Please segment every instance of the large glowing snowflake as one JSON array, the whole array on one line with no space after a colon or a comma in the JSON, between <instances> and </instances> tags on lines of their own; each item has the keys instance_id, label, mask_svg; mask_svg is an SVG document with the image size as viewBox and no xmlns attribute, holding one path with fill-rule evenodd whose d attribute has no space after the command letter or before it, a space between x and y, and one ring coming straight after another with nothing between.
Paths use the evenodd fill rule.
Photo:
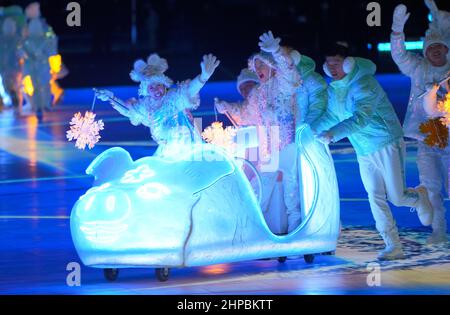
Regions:
<instances>
[{"instance_id":1,"label":"large glowing snowflake","mask_svg":"<svg viewBox=\"0 0 450 315\"><path fill-rule=\"evenodd\" d=\"M213 122L211 126L207 127L202 134L203 139L207 142L221 147L228 151L231 155L236 149L236 144L234 140L237 133L236 128L228 126L230 127L223 128L223 122Z\"/></svg>"},{"instance_id":2,"label":"large glowing snowflake","mask_svg":"<svg viewBox=\"0 0 450 315\"><path fill-rule=\"evenodd\" d=\"M91 150L100 139L99 131L104 129L104 124L101 120L95 121L96 114L87 110L83 117L80 112L76 113L70 122L70 130L67 131L67 137L68 141L76 140L76 147L83 150L85 150L86 144Z\"/></svg>"}]
</instances>

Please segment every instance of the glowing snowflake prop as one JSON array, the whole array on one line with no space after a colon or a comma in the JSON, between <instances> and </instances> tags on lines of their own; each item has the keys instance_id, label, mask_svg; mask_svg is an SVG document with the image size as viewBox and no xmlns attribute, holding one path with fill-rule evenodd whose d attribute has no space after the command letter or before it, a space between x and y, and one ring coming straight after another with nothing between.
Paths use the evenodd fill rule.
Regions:
<instances>
[{"instance_id":1,"label":"glowing snowflake prop","mask_svg":"<svg viewBox=\"0 0 450 315\"><path fill-rule=\"evenodd\" d=\"M87 110L83 117L80 112L75 114L70 123L70 130L67 131L67 137L68 141L76 140L76 147L83 150L84 150L87 145L91 150L100 139L99 131L104 129L104 124L101 120L95 121L96 114Z\"/></svg>"},{"instance_id":2,"label":"glowing snowflake prop","mask_svg":"<svg viewBox=\"0 0 450 315\"><path fill-rule=\"evenodd\" d=\"M235 152L236 148L236 144L234 140L236 136L237 132L235 128L230 126L223 129L223 122L213 122L211 126L207 127L202 134L202 138L207 142L218 146L223 148L231 154Z\"/></svg>"}]
</instances>

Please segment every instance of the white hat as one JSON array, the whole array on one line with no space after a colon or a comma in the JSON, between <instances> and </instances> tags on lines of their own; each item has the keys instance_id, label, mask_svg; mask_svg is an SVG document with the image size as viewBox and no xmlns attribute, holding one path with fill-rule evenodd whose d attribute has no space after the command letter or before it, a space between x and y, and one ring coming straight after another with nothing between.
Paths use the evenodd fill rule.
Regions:
<instances>
[{"instance_id":1,"label":"white hat","mask_svg":"<svg viewBox=\"0 0 450 315\"><path fill-rule=\"evenodd\" d=\"M437 43L442 44L449 48L450 48L450 12L438 9L434 0L425 0L425 4L430 10L432 16L432 20L426 33L424 41L423 53L425 55L428 48L432 45Z\"/></svg>"},{"instance_id":2,"label":"white hat","mask_svg":"<svg viewBox=\"0 0 450 315\"><path fill-rule=\"evenodd\" d=\"M441 44L449 48L450 48L449 41L449 37L445 38L442 34L442 33L436 30L429 29L426 33L425 40L424 38L423 52L426 56L426 52L429 47L434 44Z\"/></svg>"},{"instance_id":3,"label":"white hat","mask_svg":"<svg viewBox=\"0 0 450 315\"><path fill-rule=\"evenodd\" d=\"M255 73L251 71L247 68L243 68L245 69L242 69L237 79L237 87L238 91L240 91L239 86L240 88L240 85L246 82L252 81L253 82L259 83L259 81L258 77Z\"/></svg>"},{"instance_id":4,"label":"white hat","mask_svg":"<svg viewBox=\"0 0 450 315\"><path fill-rule=\"evenodd\" d=\"M134 64L133 70L129 73L132 80L136 82L140 82L148 84L159 83L169 88L174 82L163 73L168 70L168 64L166 59L162 58L157 54L151 54L148 58L146 63L144 60L137 60Z\"/></svg>"}]
</instances>

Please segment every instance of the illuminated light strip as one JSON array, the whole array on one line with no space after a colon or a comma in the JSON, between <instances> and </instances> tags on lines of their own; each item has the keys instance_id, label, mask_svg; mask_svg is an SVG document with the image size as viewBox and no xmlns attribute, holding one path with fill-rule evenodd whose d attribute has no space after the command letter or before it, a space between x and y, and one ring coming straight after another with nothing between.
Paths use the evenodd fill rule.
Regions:
<instances>
[{"instance_id":1,"label":"illuminated light strip","mask_svg":"<svg viewBox=\"0 0 450 315\"><path fill-rule=\"evenodd\" d=\"M405 42L406 50L422 50L423 48L423 41L408 41L410 42ZM389 43L379 43L377 47L378 51L383 52L390 52L391 50L391 44Z\"/></svg>"},{"instance_id":2,"label":"illuminated light strip","mask_svg":"<svg viewBox=\"0 0 450 315\"><path fill-rule=\"evenodd\" d=\"M62 219L66 220L70 219L70 216L0 216L0 220L5 219ZM368 199L366 198L341 198L340 200L344 202L355 202L368 201ZM450 201L450 198L446 198L445 201Z\"/></svg>"},{"instance_id":3,"label":"illuminated light strip","mask_svg":"<svg viewBox=\"0 0 450 315\"><path fill-rule=\"evenodd\" d=\"M70 219L70 216L0 216L0 220L3 219L61 219L66 220Z\"/></svg>"},{"instance_id":4,"label":"illuminated light strip","mask_svg":"<svg viewBox=\"0 0 450 315\"><path fill-rule=\"evenodd\" d=\"M45 177L40 178L22 179L17 179L0 181L0 185L3 184L23 183L29 182L46 181L56 180L67 179L75 179L88 178L92 176L86 175L75 175L73 176Z\"/></svg>"}]
</instances>

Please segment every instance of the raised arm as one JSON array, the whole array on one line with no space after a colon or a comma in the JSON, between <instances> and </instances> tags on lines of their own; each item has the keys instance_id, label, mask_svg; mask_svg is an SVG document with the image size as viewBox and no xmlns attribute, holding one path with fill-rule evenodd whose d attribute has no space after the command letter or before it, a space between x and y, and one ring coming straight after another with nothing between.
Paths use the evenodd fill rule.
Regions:
<instances>
[{"instance_id":1,"label":"raised arm","mask_svg":"<svg viewBox=\"0 0 450 315\"><path fill-rule=\"evenodd\" d=\"M290 86L294 89L298 88L300 85L301 78L299 73L291 57L287 54L285 50L281 49L280 45L281 39L279 38L274 38L274 37L271 31L270 31L260 36L259 48L264 51L272 54L276 63L278 67L277 77L282 79Z\"/></svg>"},{"instance_id":2,"label":"raised arm","mask_svg":"<svg viewBox=\"0 0 450 315\"><path fill-rule=\"evenodd\" d=\"M216 68L219 66L220 62L214 55L210 54L204 56L201 64L201 74L197 76L197 77L190 81L188 88L189 97L194 98L198 94L203 87L213 74Z\"/></svg>"}]
</instances>

